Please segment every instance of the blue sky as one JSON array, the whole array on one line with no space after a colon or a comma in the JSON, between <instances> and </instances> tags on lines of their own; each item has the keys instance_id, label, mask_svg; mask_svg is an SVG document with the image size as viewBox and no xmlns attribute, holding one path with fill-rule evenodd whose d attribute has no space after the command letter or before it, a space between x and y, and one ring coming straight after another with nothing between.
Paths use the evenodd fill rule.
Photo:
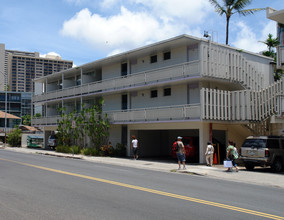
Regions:
<instances>
[{"instance_id":1,"label":"blue sky","mask_svg":"<svg viewBox=\"0 0 284 220\"><path fill-rule=\"evenodd\" d=\"M225 44L225 16L219 16L208 0L0 0L0 42L5 44L6 49L38 52L42 55L53 53L59 54L64 60L73 60L74 64L78 66L111 55L183 34L187 34L201 38L205 29L213 35L214 41ZM270 32L276 37L276 23L267 19L265 10L252 15L244 17L234 14L230 21L229 45L254 52L266 50L266 46L258 41L264 41ZM260 8L271 7L277 10L284 9L284 0L255 0L246 8Z\"/></svg>"}]
</instances>

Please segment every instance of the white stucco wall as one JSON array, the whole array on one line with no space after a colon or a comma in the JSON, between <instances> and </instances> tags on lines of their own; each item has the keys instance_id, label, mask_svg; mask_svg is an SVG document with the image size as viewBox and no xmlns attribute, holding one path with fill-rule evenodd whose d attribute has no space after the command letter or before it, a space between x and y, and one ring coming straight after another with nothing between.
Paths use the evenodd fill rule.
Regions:
<instances>
[{"instance_id":1,"label":"white stucco wall","mask_svg":"<svg viewBox=\"0 0 284 220\"><path fill-rule=\"evenodd\" d=\"M113 64L108 66L103 66L102 69L102 80L114 78L122 76L121 75L121 63L115 63L117 64Z\"/></svg>"}]
</instances>

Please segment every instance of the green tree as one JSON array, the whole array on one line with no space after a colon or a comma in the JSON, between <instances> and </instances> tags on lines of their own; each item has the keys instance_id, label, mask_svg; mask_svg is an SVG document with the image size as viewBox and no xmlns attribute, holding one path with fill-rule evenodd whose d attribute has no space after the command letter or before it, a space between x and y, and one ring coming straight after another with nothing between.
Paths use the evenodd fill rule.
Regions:
<instances>
[{"instance_id":1,"label":"green tree","mask_svg":"<svg viewBox=\"0 0 284 220\"><path fill-rule=\"evenodd\" d=\"M13 147L20 147L21 145L21 139L22 133L20 129L18 128L16 128L16 129L12 131L12 132L8 134L7 141L8 144Z\"/></svg>"},{"instance_id":2,"label":"green tree","mask_svg":"<svg viewBox=\"0 0 284 220\"><path fill-rule=\"evenodd\" d=\"M259 41L267 45L268 51L264 51L262 54L265 56L271 57L274 58L275 63L276 61L276 55L277 55L274 49L276 47L280 44L280 40L279 42L278 38L273 38L273 35L269 33L268 36L268 38L264 41ZM279 80L282 76L283 74L283 70L281 69L277 69L275 66L274 68L274 81L275 81Z\"/></svg>"},{"instance_id":3,"label":"green tree","mask_svg":"<svg viewBox=\"0 0 284 220\"><path fill-rule=\"evenodd\" d=\"M244 9L247 5L251 4L252 0L222 0L223 4L223 6L220 5L217 0L209 0L209 1L215 8L217 13L221 16L224 14L226 15L226 45L228 45L229 29L229 23L230 19L233 14L237 13L240 15L246 16L247 15L253 14L258 11L265 10L265 8L248 9Z\"/></svg>"},{"instance_id":4,"label":"green tree","mask_svg":"<svg viewBox=\"0 0 284 220\"><path fill-rule=\"evenodd\" d=\"M58 123L58 138L59 144L63 145L67 145L67 146L71 145L72 141L71 136L72 138L72 126L73 114L71 113L67 114L65 113L66 109L67 108L60 108L59 110L61 114L61 119L57 121Z\"/></svg>"},{"instance_id":5,"label":"green tree","mask_svg":"<svg viewBox=\"0 0 284 220\"><path fill-rule=\"evenodd\" d=\"M110 123L108 119L108 115L102 113L102 109L103 99L101 99L98 104L86 109L83 104L80 113L74 112L66 114L65 112L65 108L60 109L61 114L61 118L58 122L58 138L59 144L68 146L72 144L74 139L82 150L84 147L84 139L86 135L89 137L93 147L99 150L102 145L107 143L109 134ZM72 128L72 123L73 119L76 123L75 128Z\"/></svg>"},{"instance_id":6,"label":"green tree","mask_svg":"<svg viewBox=\"0 0 284 220\"><path fill-rule=\"evenodd\" d=\"M26 115L22 116L22 124L24 125L31 126L31 115Z\"/></svg>"},{"instance_id":7,"label":"green tree","mask_svg":"<svg viewBox=\"0 0 284 220\"><path fill-rule=\"evenodd\" d=\"M100 104L95 105L87 110L88 118L88 123L86 123L85 130L91 141L96 149L99 149L103 144L107 144L109 135L110 122L109 121L107 113L103 115L102 110L102 106L105 100L101 99L100 98L99 103Z\"/></svg>"}]
</instances>

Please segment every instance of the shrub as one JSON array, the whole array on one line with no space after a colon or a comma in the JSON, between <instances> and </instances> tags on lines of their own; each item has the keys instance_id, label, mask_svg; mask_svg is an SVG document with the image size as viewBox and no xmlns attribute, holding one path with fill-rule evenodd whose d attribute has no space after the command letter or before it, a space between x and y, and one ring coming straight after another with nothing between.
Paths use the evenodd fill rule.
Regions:
<instances>
[{"instance_id":1,"label":"shrub","mask_svg":"<svg viewBox=\"0 0 284 220\"><path fill-rule=\"evenodd\" d=\"M98 149L94 148L84 148L82 151L83 154L89 156L99 156L99 152L100 153Z\"/></svg>"},{"instance_id":2,"label":"shrub","mask_svg":"<svg viewBox=\"0 0 284 220\"><path fill-rule=\"evenodd\" d=\"M100 147L101 155L104 156L112 156L114 151L113 146L111 145L102 145L104 146Z\"/></svg>"},{"instance_id":3,"label":"shrub","mask_svg":"<svg viewBox=\"0 0 284 220\"><path fill-rule=\"evenodd\" d=\"M62 145L58 145L56 148L56 152L67 153L72 153L72 148L70 146Z\"/></svg>"},{"instance_id":4,"label":"shrub","mask_svg":"<svg viewBox=\"0 0 284 220\"><path fill-rule=\"evenodd\" d=\"M73 153L73 151L72 146L62 145L60 145L56 147L56 152L67 153ZM74 154L79 154L81 153L80 148L79 146L74 145Z\"/></svg>"},{"instance_id":5,"label":"shrub","mask_svg":"<svg viewBox=\"0 0 284 220\"><path fill-rule=\"evenodd\" d=\"M7 141L8 144L12 147L20 147L21 145L21 139L22 133L20 129L16 128L15 130L8 134Z\"/></svg>"},{"instance_id":6,"label":"shrub","mask_svg":"<svg viewBox=\"0 0 284 220\"><path fill-rule=\"evenodd\" d=\"M114 151L114 156L121 157L126 157L126 146L122 144L118 143L117 143L115 148Z\"/></svg>"}]
</instances>

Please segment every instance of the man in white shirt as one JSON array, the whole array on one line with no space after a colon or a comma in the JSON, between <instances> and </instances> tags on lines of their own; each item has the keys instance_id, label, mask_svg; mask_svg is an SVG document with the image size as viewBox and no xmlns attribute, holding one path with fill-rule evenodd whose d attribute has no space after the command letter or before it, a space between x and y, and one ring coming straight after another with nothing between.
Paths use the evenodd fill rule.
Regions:
<instances>
[{"instance_id":1,"label":"man in white shirt","mask_svg":"<svg viewBox=\"0 0 284 220\"><path fill-rule=\"evenodd\" d=\"M133 152L133 154L134 160L138 159L138 147L139 149L138 141L135 136L134 134L132 137L131 148Z\"/></svg>"}]
</instances>

